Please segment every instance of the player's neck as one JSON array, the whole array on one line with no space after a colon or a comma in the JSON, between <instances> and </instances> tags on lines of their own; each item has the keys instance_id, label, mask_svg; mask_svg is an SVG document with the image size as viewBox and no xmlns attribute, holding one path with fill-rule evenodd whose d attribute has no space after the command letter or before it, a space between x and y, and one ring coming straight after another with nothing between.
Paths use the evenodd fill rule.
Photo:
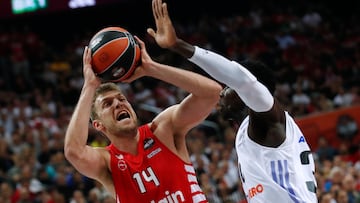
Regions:
<instances>
[{"instance_id":1,"label":"player's neck","mask_svg":"<svg viewBox=\"0 0 360 203\"><path fill-rule=\"evenodd\" d=\"M127 153L135 155L138 153L138 148L139 134L138 132L135 136L131 135L127 136L115 137L112 139L111 138L111 143L119 150Z\"/></svg>"}]
</instances>

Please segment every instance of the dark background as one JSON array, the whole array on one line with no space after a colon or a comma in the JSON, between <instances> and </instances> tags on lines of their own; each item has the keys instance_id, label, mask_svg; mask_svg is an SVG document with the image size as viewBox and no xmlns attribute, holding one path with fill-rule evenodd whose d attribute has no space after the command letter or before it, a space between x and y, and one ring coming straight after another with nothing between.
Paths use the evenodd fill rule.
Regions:
<instances>
[{"instance_id":1,"label":"dark background","mask_svg":"<svg viewBox=\"0 0 360 203\"><path fill-rule=\"evenodd\" d=\"M75 29L73 30L92 28L109 24L120 24L128 27L132 29L139 30L144 27L144 24L151 23L153 20L151 12L151 0L97 0L97 5L92 7L88 7L70 10L67 6L68 0L48 0L48 8L43 10L15 15L11 14L11 5L10 0L5 1L0 1L0 20L3 25L28 25L38 30L45 30L52 28L58 30ZM225 15L237 12L245 11L247 7L245 0L236 1L222 0L224 1L186 0L167 0L171 14L176 16L176 20L194 20L205 13L213 15Z\"/></svg>"},{"instance_id":2,"label":"dark background","mask_svg":"<svg viewBox=\"0 0 360 203\"><path fill-rule=\"evenodd\" d=\"M146 27L154 27L151 9L151 0L97 0L97 6L75 9L71 10L66 7L69 0L48 0L48 9L40 11L15 15L11 15L11 0L0 1L0 30L22 29L27 27L36 32L46 42L60 45L74 38L77 34L89 32L94 32L108 26L120 26L125 28L134 34L141 36L146 33ZM356 0L342 1L333 1L315 0L311 1L305 0L290 1L286 0L183 0L166 0L169 10L174 22L188 23L192 22L196 22L199 17L210 16L215 19L218 16L247 15L248 11L254 8L260 8L269 13L296 4L295 9L290 12L304 14L311 4L316 10L323 10L322 15L329 18L337 18L341 21L359 15L360 11L360 1Z\"/></svg>"},{"instance_id":3,"label":"dark background","mask_svg":"<svg viewBox=\"0 0 360 203\"><path fill-rule=\"evenodd\" d=\"M82 34L88 32L94 32L108 26L120 26L125 28L134 34L141 36L146 33L146 28L150 27L154 27L154 22L151 9L151 0L97 0L97 6L74 9L70 9L66 7L69 0L48 0L48 7L47 9L15 15L11 14L11 5L10 0L0 1L0 29L7 31L14 29L20 30L26 27L35 32L45 41L52 44L59 45L72 39L78 34ZM187 22L190 21L194 22L200 17L204 15L219 16L243 13L248 8L246 1L242 0L238 1L231 1L227 0L217 1L193 0L167 0L169 10L175 21Z\"/></svg>"}]
</instances>

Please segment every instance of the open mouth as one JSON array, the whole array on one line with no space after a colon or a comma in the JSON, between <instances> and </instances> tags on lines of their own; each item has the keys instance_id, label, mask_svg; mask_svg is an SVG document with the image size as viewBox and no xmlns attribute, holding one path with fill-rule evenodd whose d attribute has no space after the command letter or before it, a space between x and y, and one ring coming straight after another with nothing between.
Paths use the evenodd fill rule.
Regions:
<instances>
[{"instance_id":1,"label":"open mouth","mask_svg":"<svg viewBox=\"0 0 360 203\"><path fill-rule=\"evenodd\" d=\"M130 116L127 112L123 112L119 114L117 118L118 121L128 118L130 118Z\"/></svg>"}]
</instances>

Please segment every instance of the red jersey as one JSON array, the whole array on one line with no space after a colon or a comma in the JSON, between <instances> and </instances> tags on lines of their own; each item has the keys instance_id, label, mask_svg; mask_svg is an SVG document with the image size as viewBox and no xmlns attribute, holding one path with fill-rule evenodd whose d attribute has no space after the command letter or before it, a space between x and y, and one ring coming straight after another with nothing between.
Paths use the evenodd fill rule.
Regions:
<instances>
[{"instance_id":1,"label":"red jersey","mask_svg":"<svg viewBox=\"0 0 360 203\"><path fill-rule=\"evenodd\" d=\"M207 203L206 198L198 183L194 168L191 163L186 163L171 151L155 136L147 125L139 126L140 137L138 144L138 155L133 155L119 150L112 144L107 147L111 155L111 169L116 195L116 203L179 203L183 202L190 203Z\"/></svg>"}]
</instances>

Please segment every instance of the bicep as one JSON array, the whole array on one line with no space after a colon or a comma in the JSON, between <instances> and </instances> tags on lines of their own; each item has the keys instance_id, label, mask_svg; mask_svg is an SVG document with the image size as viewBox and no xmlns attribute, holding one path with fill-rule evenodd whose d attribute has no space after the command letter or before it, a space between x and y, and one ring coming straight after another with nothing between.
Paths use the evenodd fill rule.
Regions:
<instances>
[{"instance_id":1,"label":"bicep","mask_svg":"<svg viewBox=\"0 0 360 203\"><path fill-rule=\"evenodd\" d=\"M216 104L212 100L207 103L207 101L203 99L197 97L190 95L183 99L181 103L171 106L159 114L153 121L157 126L161 126L162 131L169 133L172 132L172 134L186 134L189 130L202 122L210 113L214 109Z\"/></svg>"},{"instance_id":2,"label":"bicep","mask_svg":"<svg viewBox=\"0 0 360 203\"><path fill-rule=\"evenodd\" d=\"M172 117L172 122L176 133L177 132L184 133L184 135L188 131L194 127L199 124L207 118L211 112L211 111L215 109L216 102L212 98L207 100L208 99L201 98L190 94L190 95L183 100L179 105L177 105L173 112Z\"/></svg>"}]
</instances>

